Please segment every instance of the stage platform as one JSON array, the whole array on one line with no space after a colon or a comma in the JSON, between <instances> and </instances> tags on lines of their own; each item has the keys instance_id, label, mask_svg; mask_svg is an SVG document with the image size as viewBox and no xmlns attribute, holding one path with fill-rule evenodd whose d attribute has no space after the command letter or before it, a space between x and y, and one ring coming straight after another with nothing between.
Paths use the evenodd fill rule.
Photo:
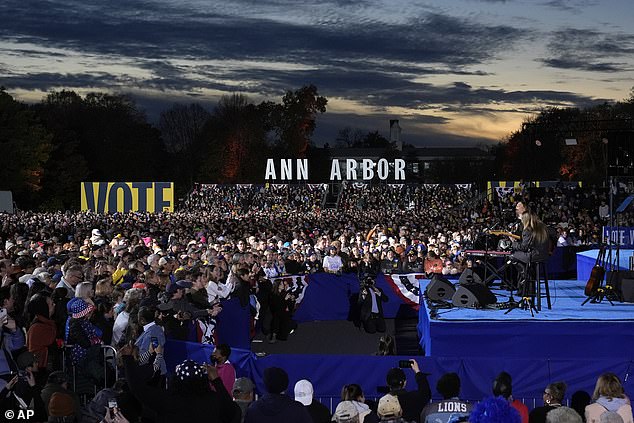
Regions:
<instances>
[{"instance_id":1,"label":"stage platform","mask_svg":"<svg viewBox=\"0 0 634 423\"><path fill-rule=\"evenodd\" d=\"M590 277L592 269L595 265L599 250L588 250L576 254L577 260L577 279L581 281L587 281ZM634 250L630 249L621 249L619 252L619 262L618 264L619 270L629 270L629 258L633 255ZM614 258L612 258L606 253L606 262L615 262L616 252L612 251Z\"/></svg>"},{"instance_id":2,"label":"stage platform","mask_svg":"<svg viewBox=\"0 0 634 423\"><path fill-rule=\"evenodd\" d=\"M525 401L530 408L540 404L544 387L551 382L563 380L568 384L567 400L577 389L592 392L597 376L606 371L615 372L624 382L626 391L634 393L634 378L628 377L634 369L634 303L615 303L587 304L583 306L585 281L555 280L551 282L552 311L545 308L533 318L528 311L514 310L505 315L505 310L478 310L459 308L438 310L437 318L431 320L428 305L423 301L419 311L419 334L426 356L415 357L429 377L434 397L439 398L433 387L444 373L457 372L461 379L461 397L477 402L490 394L492 380L502 370L509 372L514 379L514 396ZM297 331L285 342L270 344L263 342L252 343L249 349L232 348L231 360L240 376L249 376L255 381L260 393L264 391L262 376L265 368L272 366L282 367L288 372L291 388L298 379L309 378L315 386L315 396L332 409L338 404L342 385L359 382L368 398L380 398L379 386L385 386L385 375L389 369L398 365L398 360L414 356L375 356L378 335L368 335L360 331L350 321L301 321ZM186 357L206 363L214 346L175 341L168 341L165 355L168 367L172 369ZM407 370L408 386L415 386L413 372ZM498 291L500 302L508 300L508 291ZM430 281L421 278L421 293ZM388 331L394 330L394 322L388 319Z\"/></svg>"},{"instance_id":3,"label":"stage platform","mask_svg":"<svg viewBox=\"0 0 634 423\"><path fill-rule=\"evenodd\" d=\"M543 359L566 359L605 358L630 359L634 350L634 303L616 303L612 306L607 300L599 304L586 303L583 307L585 282L573 280L550 280L552 310L547 309L545 300L542 301L542 311L532 316L529 311L516 309L507 314L502 310L455 308L436 310L435 318L431 318L430 305L422 301L419 317L419 332L426 356L441 357L482 357L508 359L538 358ZM508 301L508 291L494 291L498 297L498 302ZM428 281L423 280L420 287L422 293Z\"/></svg>"}]
</instances>

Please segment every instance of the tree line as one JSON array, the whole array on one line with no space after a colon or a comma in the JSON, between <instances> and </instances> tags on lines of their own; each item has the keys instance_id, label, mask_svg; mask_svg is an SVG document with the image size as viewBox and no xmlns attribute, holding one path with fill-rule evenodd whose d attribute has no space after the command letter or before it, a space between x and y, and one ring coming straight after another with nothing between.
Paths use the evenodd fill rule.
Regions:
<instances>
[{"instance_id":1,"label":"tree line","mask_svg":"<svg viewBox=\"0 0 634 423\"><path fill-rule=\"evenodd\" d=\"M31 105L16 101L4 88L0 88L0 176L0 190L11 190L19 207L24 209L59 210L79 208L79 188L82 181L174 181L178 196L186 194L194 181L229 183L260 183L265 169L265 158L308 157L314 149L311 143L317 115L326 111L327 98L319 95L314 85L286 92L280 104L267 101L255 105L243 95L238 94L222 97L211 113L198 105L176 105L162 112L157 125L151 125L133 100L126 96L103 93L90 93L83 97L72 91L51 92L39 103Z\"/></svg>"},{"instance_id":2,"label":"tree line","mask_svg":"<svg viewBox=\"0 0 634 423\"><path fill-rule=\"evenodd\" d=\"M223 96L211 112L197 104L183 105L176 104L161 113L158 124L151 124L135 102L127 96L103 93L91 93L84 96L65 90L52 92L37 104L26 104L15 100L4 88L0 88L0 180L0 190L11 190L19 207L25 209L48 210L78 209L80 181L174 181L178 196L184 195L195 182L224 183L262 183L267 158L308 158L312 160L328 160L328 150L316 148L312 141L318 115L326 112L327 99L319 95L316 86L308 85L294 91L287 91L279 103L268 101L255 104L242 94ZM629 99L612 104L607 103L585 108L546 108L539 113L526 119L520 128L489 150L494 159L488 175L477 179L574 180L600 182L605 178L609 165L620 157L622 163L627 164L629 143L633 145L634 89ZM384 148L388 157L398 155L391 143L377 131L367 132L344 127L333 142L337 147L363 147ZM311 172L311 182L322 182L327 178L328 168L323 173ZM576 145L566 145L564 138L576 139ZM434 182L442 182L442 176L434 175Z\"/></svg>"}]
</instances>

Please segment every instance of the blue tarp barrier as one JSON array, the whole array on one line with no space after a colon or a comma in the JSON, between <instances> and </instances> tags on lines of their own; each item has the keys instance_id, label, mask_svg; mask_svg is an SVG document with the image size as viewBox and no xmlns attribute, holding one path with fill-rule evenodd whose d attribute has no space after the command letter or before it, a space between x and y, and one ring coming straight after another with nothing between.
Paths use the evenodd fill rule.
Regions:
<instances>
[{"instance_id":1,"label":"blue tarp barrier","mask_svg":"<svg viewBox=\"0 0 634 423\"><path fill-rule=\"evenodd\" d=\"M440 398L434 388L440 376L448 372L457 372L461 379L461 397L471 400L480 400L490 394L493 379L502 370L509 372L513 378L513 393L516 398L540 398L544 388L549 383L562 380L568 384L567 396L581 389L591 393L597 377L603 372L610 371L618 375L624 383L627 392L634 393L634 384L628 376L633 369L630 349L629 357L618 358L552 359L490 357L472 358L448 357L416 357L422 371L430 374L429 379L435 399ZM264 369L274 366L284 368L289 375L289 390L291 394L296 381L307 378L313 383L316 397L338 399L343 385L356 382L361 385L368 398L382 396L375 388L386 385L385 376L390 368L397 367L399 360L412 358L401 356L276 355L260 358L247 350L233 349L230 359L236 369L238 377L245 376L252 378L256 384L259 394L264 392L262 377ZM166 345L165 355L169 371L178 363L188 358L208 363L208 356L213 350L213 346L169 340ZM415 389L414 373L406 369L408 389Z\"/></svg>"},{"instance_id":2,"label":"blue tarp barrier","mask_svg":"<svg viewBox=\"0 0 634 423\"><path fill-rule=\"evenodd\" d=\"M224 343L237 348L250 349L250 321L251 317L249 307L250 306L242 307L236 297L222 302L223 306L223 310L217 317L216 335L219 343Z\"/></svg>"}]
</instances>

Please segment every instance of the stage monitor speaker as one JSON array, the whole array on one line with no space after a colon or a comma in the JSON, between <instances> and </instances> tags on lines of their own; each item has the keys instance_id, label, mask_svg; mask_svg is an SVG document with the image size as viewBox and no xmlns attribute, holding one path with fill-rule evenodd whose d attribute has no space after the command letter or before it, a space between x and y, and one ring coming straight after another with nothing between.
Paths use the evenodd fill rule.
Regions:
<instances>
[{"instance_id":1,"label":"stage monitor speaker","mask_svg":"<svg viewBox=\"0 0 634 423\"><path fill-rule=\"evenodd\" d=\"M472 284L470 285L462 285L457 289L452 298L452 302L455 307L476 308L480 308L497 302L497 299L490 289L484 285L478 284Z\"/></svg>"},{"instance_id":2,"label":"stage monitor speaker","mask_svg":"<svg viewBox=\"0 0 634 423\"><path fill-rule=\"evenodd\" d=\"M456 291L454 285L447 279L437 275L434 275L426 289L426 295L429 300L434 301L449 301L452 297Z\"/></svg>"},{"instance_id":3,"label":"stage monitor speaker","mask_svg":"<svg viewBox=\"0 0 634 423\"><path fill-rule=\"evenodd\" d=\"M621 281L620 292L620 296L623 302L634 302L634 278L623 278Z\"/></svg>"},{"instance_id":4,"label":"stage monitor speaker","mask_svg":"<svg viewBox=\"0 0 634 423\"><path fill-rule=\"evenodd\" d=\"M459 281L458 280L459 285L482 284L483 284L483 281L481 277L472 269L465 269L460 276Z\"/></svg>"},{"instance_id":5,"label":"stage monitor speaker","mask_svg":"<svg viewBox=\"0 0 634 423\"><path fill-rule=\"evenodd\" d=\"M619 270L617 271L608 271L606 277L606 284L611 284L615 292L623 302L634 302L634 271Z\"/></svg>"}]
</instances>

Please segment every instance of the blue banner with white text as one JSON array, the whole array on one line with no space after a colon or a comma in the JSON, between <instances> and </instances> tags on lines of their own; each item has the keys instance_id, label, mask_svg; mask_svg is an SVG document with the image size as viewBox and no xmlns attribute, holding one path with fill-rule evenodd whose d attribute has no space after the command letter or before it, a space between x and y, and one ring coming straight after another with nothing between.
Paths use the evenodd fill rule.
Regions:
<instances>
[{"instance_id":1,"label":"blue banner with white text","mask_svg":"<svg viewBox=\"0 0 634 423\"><path fill-rule=\"evenodd\" d=\"M612 245L619 245L623 247L631 248L634 247L634 227L614 227L604 226L602 233L602 242L607 244L610 240Z\"/></svg>"}]
</instances>

